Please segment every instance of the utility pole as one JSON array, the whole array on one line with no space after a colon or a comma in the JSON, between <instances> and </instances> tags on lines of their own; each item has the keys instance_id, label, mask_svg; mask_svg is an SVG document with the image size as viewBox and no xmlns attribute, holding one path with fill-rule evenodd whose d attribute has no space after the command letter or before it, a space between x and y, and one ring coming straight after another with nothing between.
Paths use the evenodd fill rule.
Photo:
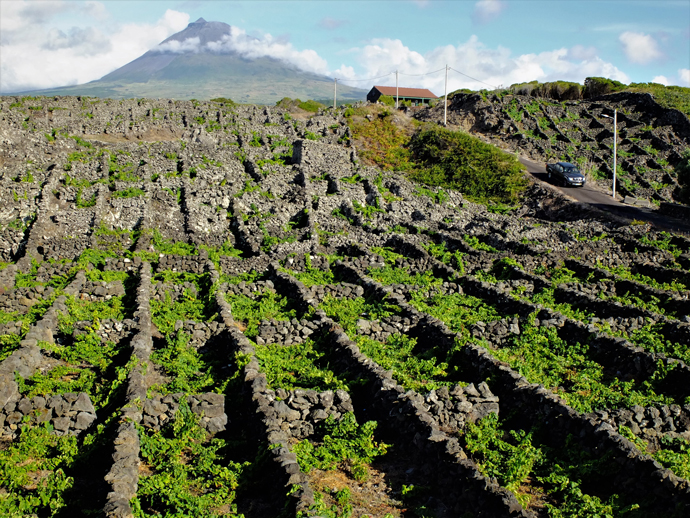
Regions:
<instances>
[{"instance_id":1,"label":"utility pole","mask_svg":"<svg viewBox=\"0 0 690 518\"><path fill-rule=\"evenodd\" d=\"M612 117L609 115L602 114L602 117L609 118L609 119L613 118L614 124L614 139L613 162L613 177L612 196L615 201L616 193L617 159L617 109L614 109L614 116Z\"/></svg>"},{"instance_id":2,"label":"utility pole","mask_svg":"<svg viewBox=\"0 0 690 518\"><path fill-rule=\"evenodd\" d=\"M337 86L337 78L334 78L334 96L333 107L335 111L337 105L336 104Z\"/></svg>"},{"instance_id":3,"label":"utility pole","mask_svg":"<svg viewBox=\"0 0 690 518\"><path fill-rule=\"evenodd\" d=\"M613 179L612 196L615 201L616 195L616 178L617 156L617 109L614 109L614 154L613 175Z\"/></svg>"},{"instance_id":4,"label":"utility pole","mask_svg":"<svg viewBox=\"0 0 690 518\"><path fill-rule=\"evenodd\" d=\"M396 70L396 103L395 108L398 109L398 100L399 96L398 94L399 90L398 85L398 70Z\"/></svg>"},{"instance_id":5,"label":"utility pole","mask_svg":"<svg viewBox=\"0 0 690 518\"><path fill-rule=\"evenodd\" d=\"M448 65L446 65L445 68L445 84L444 105L444 127L447 126L447 93L448 71Z\"/></svg>"}]
</instances>

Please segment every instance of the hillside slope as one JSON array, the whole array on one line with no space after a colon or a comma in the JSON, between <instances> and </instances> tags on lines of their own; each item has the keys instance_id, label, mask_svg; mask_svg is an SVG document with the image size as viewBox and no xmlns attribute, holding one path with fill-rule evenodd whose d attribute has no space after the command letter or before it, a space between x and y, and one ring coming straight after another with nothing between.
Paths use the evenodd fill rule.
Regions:
<instances>
[{"instance_id":1,"label":"hillside slope","mask_svg":"<svg viewBox=\"0 0 690 518\"><path fill-rule=\"evenodd\" d=\"M529 204L506 216L465 200L458 192L422 187L400 174L362 165L343 109L321 111L303 120L282 109L214 102L0 97L0 468L0 508L5 515L88 514L121 517L166 515L271 517L347 515L402 518L413 512L446 518L472 512L498 518L623 514L636 517L685 517L690 506L690 352L690 240L639 226L595 219L586 208L534 188Z\"/></svg>"},{"instance_id":2,"label":"hillside slope","mask_svg":"<svg viewBox=\"0 0 690 518\"><path fill-rule=\"evenodd\" d=\"M620 194L646 198L657 203L664 201L678 202L679 187L674 167L681 159L682 151L690 146L690 120L681 112L660 107L649 94L617 93L590 100L568 101L559 102L549 99L506 94L458 94L451 101L448 110L449 123L500 141L507 148L543 162L566 161L579 164L588 175L590 180L610 189L613 173L613 119L614 108L618 110L618 141L617 190ZM420 111L417 117L421 120L442 121L443 106Z\"/></svg>"}]
</instances>

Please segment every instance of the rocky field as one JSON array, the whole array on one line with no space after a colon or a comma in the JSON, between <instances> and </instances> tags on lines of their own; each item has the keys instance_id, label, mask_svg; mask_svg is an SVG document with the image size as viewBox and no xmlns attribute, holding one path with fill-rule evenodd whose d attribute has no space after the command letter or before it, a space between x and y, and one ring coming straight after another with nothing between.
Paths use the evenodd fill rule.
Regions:
<instances>
[{"instance_id":1,"label":"rocky field","mask_svg":"<svg viewBox=\"0 0 690 518\"><path fill-rule=\"evenodd\" d=\"M680 202L678 180L674 168L680 161L683 150L690 147L690 121L681 111L660 107L649 94L623 92L589 100L558 101L551 99L517 95L505 91L491 94L459 94L454 96L448 110L448 123L493 139L507 148L539 161L548 162L566 161L578 164L587 175L589 180L610 191L613 172L614 109L618 109L617 190L621 195L647 199L653 203L668 202ZM439 105L432 109L423 110L416 116L422 120L438 121L443 119L443 107Z\"/></svg>"},{"instance_id":2,"label":"rocky field","mask_svg":"<svg viewBox=\"0 0 690 518\"><path fill-rule=\"evenodd\" d=\"M455 192L416 186L401 175L361 166L343 110L298 118L283 110L218 102L1 97L0 114L0 516L188 516L455 517L687 516L690 512L690 240L638 226L620 226L533 186L529 202L510 216L492 212ZM674 137L652 129L649 138L629 145L658 150L644 157L644 167L660 172L657 196L673 196L671 166L676 159ZM592 134L593 160L606 152L605 129L594 127L606 106L552 107L556 110L574 113ZM630 107L628 140L654 123ZM553 123L556 142L567 146L574 137Z\"/></svg>"}]
</instances>

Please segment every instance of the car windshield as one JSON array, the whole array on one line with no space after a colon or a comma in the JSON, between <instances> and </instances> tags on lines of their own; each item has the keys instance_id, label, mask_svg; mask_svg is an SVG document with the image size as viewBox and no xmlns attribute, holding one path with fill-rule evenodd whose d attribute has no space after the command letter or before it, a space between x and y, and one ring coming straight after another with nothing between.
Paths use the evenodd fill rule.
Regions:
<instances>
[{"instance_id":1,"label":"car windshield","mask_svg":"<svg viewBox=\"0 0 690 518\"><path fill-rule=\"evenodd\" d=\"M564 172L570 174L579 174L580 172L576 167L572 167L564 167Z\"/></svg>"}]
</instances>

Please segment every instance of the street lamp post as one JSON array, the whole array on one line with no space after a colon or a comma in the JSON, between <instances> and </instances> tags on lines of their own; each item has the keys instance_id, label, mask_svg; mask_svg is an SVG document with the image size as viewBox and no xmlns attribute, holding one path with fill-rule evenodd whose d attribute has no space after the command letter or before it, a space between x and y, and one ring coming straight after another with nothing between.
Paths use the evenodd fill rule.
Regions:
<instances>
[{"instance_id":1,"label":"street lamp post","mask_svg":"<svg viewBox=\"0 0 690 518\"><path fill-rule=\"evenodd\" d=\"M617 109L614 109L614 116L612 117L608 115L602 114L602 117L608 118L612 118L614 122L614 140L613 163L613 177L612 196L615 201L616 194L616 178L617 156Z\"/></svg>"}]
</instances>

